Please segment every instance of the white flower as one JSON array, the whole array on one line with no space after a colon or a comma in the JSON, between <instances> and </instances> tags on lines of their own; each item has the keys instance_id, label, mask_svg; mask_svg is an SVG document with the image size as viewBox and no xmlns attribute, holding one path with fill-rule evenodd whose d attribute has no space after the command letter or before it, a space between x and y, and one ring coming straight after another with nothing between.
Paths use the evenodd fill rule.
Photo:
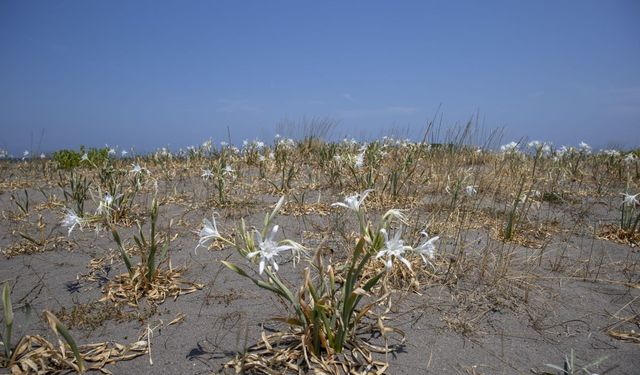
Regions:
<instances>
[{"instance_id":1,"label":"white flower","mask_svg":"<svg viewBox=\"0 0 640 375\"><path fill-rule=\"evenodd\" d=\"M116 154L116 150L114 148L110 148L108 151L108 155L114 155Z\"/></svg>"},{"instance_id":2,"label":"white flower","mask_svg":"<svg viewBox=\"0 0 640 375\"><path fill-rule=\"evenodd\" d=\"M527 146L530 148L538 149L542 144L540 141L536 140L529 142Z\"/></svg>"},{"instance_id":3,"label":"white flower","mask_svg":"<svg viewBox=\"0 0 640 375\"><path fill-rule=\"evenodd\" d=\"M40 156L41 159L45 159L46 157L47 156L43 153L41 153Z\"/></svg>"},{"instance_id":4,"label":"white flower","mask_svg":"<svg viewBox=\"0 0 640 375\"><path fill-rule=\"evenodd\" d=\"M624 159L624 162L627 163L633 163L637 158L633 153L628 153Z\"/></svg>"},{"instance_id":5,"label":"white flower","mask_svg":"<svg viewBox=\"0 0 640 375\"><path fill-rule=\"evenodd\" d=\"M475 189L479 186L475 185L469 185L465 187L465 193L469 196L473 196L477 194L477 190Z\"/></svg>"},{"instance_id":6,"label":"white flower","mask_svg":"<svg viewBox=\"0 0 640 375\"><path fill-rule=\"evenodd\" d=\"M425 241L416 247L414 251L420 255L426 265L430 262L426 259L434 259L435 247L434 242L438 240L439 236L434 237L429 239L429 235L425 232L421 232L421 236L425 237Z\"/></svg>"},{"instance_id":7,"label":"white flower","mask_svg":"<svg viewBox=\"0 0 640 375\"><path fill-rule=\"evenodd\" d=\"M618 150L610 149L603 149L605 150L600 150L600 153L611 157L616 157L620 156L620 152Z\"/></svg>"},{"instance_id":8,"label":"white flower","mask_svg":"<svg viewBox=\"0 0 640 375\"><path fill-rule=\"evenodd\" d=\"M210 222L207 218L203 219L203 226L199 233L199 240L197 245L194 251L197 255L197 248L204 245L208 241L222 237L218 231L214 215L212 215L212 219Z\"/></svg>"},{"instance_id":9,"label":"white flower","mask_svg":"<svg viewBox=\"0 0 640 375\"><path fill-rule=\"evenodd\" d=\"M260 232L256 231L256 243L258 244L259 250L247 254L247 258L251 259L259 255L260 256L259 267L259 274L263 273L266 263L269 261L276 272L279 268L277 263L275 261L274 257L283 251L294 249L294 245L279 245L274 239L278 229L278 225L275 225L269 235L263 240Z\"/></svg>"},{"instance_id":10,"label":"white flower","mask_svg":"<svg viewBox=\"0 0 640 375\"><path fill-rule=\"evenodd\" d=\"M640 203L636 197L639 195L640 195L640 193L633 195L632 195L625 193L621 193L622 196L623 194L623 205L629 205L634 206L640 204Z\"/></svg>"},{"instance_id":11,"label":"white flower","mask_svg":"<svg viewBox=\"0 0 640 375\"><path fill-rule=\"evenodd\" d=\"M223 174L230 175L234 172L235 172L230 165L226 165L223 171Z\"/></svg>"},{"instance_id":12,"label":"white flower","mask_svg":"<svg viewBox=\"0 0 640 375\"><path fill-rule=\"evenodd\" d=\"M107 211L112 209L111 207L114 201L114 199L118 199L124 195L120 194L119 194L115 197L113 197L110 193L106 192L103 196L102 200L100 201L96 211L97 216L109 212Z\"/></svg>"},{"instance_id":13,"label":"white flower","mask_svg":"<svg viewBox=\"0 0 640 375\"><path fill-rule=\"evenodd\" d=\"M132 168L130 172L130 173L137 174L143 173L142 172L146 169L142 167L137 163L134 163L132 164Z\"/></svg>"},{"instance_id":14,"label":"white flower","mask_svg":"<svg viewBox=\"0 0 640 375\"><path fill-rule=\"evenodd\" d=\"M578 146L579 146L580 151L586 154L590 154L592 149L592 147L588 144L583 141L581 141Z\"/></svg>"},{"instance_id":15,"label":"white flower","mask_svg":"<svg viewBox=\"0 0 640 375\"><path fill-rule=\"evenodd\" d=\"M112 195L108 192L104 194L103 200L107 206L111 206L112 202L113 204L113 199L114 199Z\"/></svg>"},{"instance_id":16,"label":"white flower","mask_svg":"<svg viewBox=\"0 0 640 375\"><path fill-rule=\"evenodd\" d=\"M202 169L203 172L201 176L204 180L212 178L214 176L212 171L210 170L212 169Z\"/></svg>"},{"instance_id":17,"label":"white flower","mask_svg":"<svg viewBox=\"0 0 640 375\"><path fill-rule=\"evenodd\" d=\"M27 150L26 149L23 153L23 157L27 157L29 155L29 151Z\"/></svg>"},{"instance_id":18,"label":"white flower","mask_svg":"<svg viewBox=\"0 0 640 375\"><path fill-rule=\"evenodd\" d=\"M364 165L365 150L362 150L356 157L354 164L354 167L357 168L362 168Z\"/></svg>"},{"instance_id":19,"label":"white flower","mask_svg":"<svg viewBox=\"0 0 640 375\"><path fill-rule=\"evenodd\" d=\"M69 228L68 235L69 237L76 225L78 225L81 229L81 231L84 225L85 221L76 214L74 210L70 209L66 209L66 212L65 216L62 221L61 225L66 228L67 227Z\"/></svg>"},{"instance_id":20,"label":"white flower","mask_svg":"<svg viewBox=\"0 0 640 375\"><path fill-rule=\"evenodd\" d=\"M518 143L513 141L509 143L501 146L500 149L503 153L516 152L517 152Z\"/></svg>"},{"instance_id":21,"label":"white flower","mask_svg":"<svg viewBox=\"0 0 640 375\"><path fill-rule=\"evenodd\" d=\"M88 154L85 152L80 159L80 161L89 161L89 154Z\"/></svg>"},{"instance_id":22,"label":"white flower","mask_svg":"<svg viewBox=\"0 0 640 375\"><path fill-rule=\"evenodd\" d=\"M264 155L259 155L259 160L260 162L264 162L266 159Z\"/></svg>"},{"instance_id":23,"label":"white flower","mask_svg":"<svg viewBox=\"0 0 640 375\"><path fill-rule=\"evenodd\" d=\"M380 250L376 256L376 259L385 256L387 257L385 264L387 271L391 270L392 266L392 262L393 258L397 259L401 261L411 270L411 265L409 261L402 256L407 250L411 250L411 246L404 245L404 241L400 239L402 230L402 226L396 233L394 237L390 241L388 235L385 229L381 229L380 231L383 235L385 240L385 247L381 250Z\"/></svg>"},{"instance_id":24,"label":"white flower","mask_svg":"<svg viewBox=\"0 0 640 375\"><path fill-rule=\"evenodd\" d=\"M394 218L404 223L406 223L406 218L399 209L389 209L383 216L383 220L386 220L390 218Z\"/></svg>"},{"instance_id":25,"label":"white flower","mask_svg":"<svg viewBox=\"0 0 640 375\"><path fill-rule=\"evenodd\" d=\"M360 213L360 207L365 198L374 190L372 189L367 189L360 194L356 194L349 196L344 199L344 203L342 202L337 202L332 204L331 207L342 207L350 209Z\"/></svg>"}]
</instances>

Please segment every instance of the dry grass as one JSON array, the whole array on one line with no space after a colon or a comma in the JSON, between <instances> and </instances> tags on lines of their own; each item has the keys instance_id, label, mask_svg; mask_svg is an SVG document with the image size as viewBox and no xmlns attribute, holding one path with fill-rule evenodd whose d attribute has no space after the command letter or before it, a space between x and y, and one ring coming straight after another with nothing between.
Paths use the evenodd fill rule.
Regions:
<instances>
[{"instance_id":1,"label":"dry grass","mask_svg":"<svg viewBox=\"0 0 640 375\"><path fill-rule=\"evenodd\" d=\"M163 225L179 233L185 249L193 249L200 219L218 210L220 230L233 238L240 235L233 221L246 217L249 225L261 225L258 213L268 210L281 194L289 198L281 210L286 238L301 238L306 248L319 250L324 263L334 265L337 283L344 282L345 259L358 238L358 223L330 205L347 195L373 189L364 205L369 218L396 207L404 214L405 244L418 244L422 230L440 238L435 258L425 265L420 258L411 259L411 270L397 261L372 292L372 299L398 294L375 305L383 312L359 333L379 335L378 347L358 336L352 338L344 354L326 352L319 357L308 352L307 333L290 329L262 336L261 341L225 364L228 370L250 373L390 373L386 356L393 348L384 347L385 334L394 330L382 324L383 316L402 315L402 301L409 295L425 297L433 290L442 290L449 308L440 308L438 319L449 331L472 337L486 333L485 316L497 311L523 316L542 332L556 285L578 280L637 288L640 232L619 225L621 192L639 192L638 165L625 162L623 156L591 155L580 151L542 155L529 148L525 153L479 151L464 139L431 145L390 140L365 145L311 141L288 145L281 141L262 149L196 148L189 154L169 156L164 152L124 160L111 159L108 166L119 173L81 167L75 171L92 182L94 191L106 191L108 177L118 182L117 189L132 197L131 205L113 222L93 218L100 197L86 197L85 215L93 217L81 238L101 234L100 225L118 224L124 233L136 221L144 222L150 196L156 196L160 206L173 214L171 218L161 218ZM156 310L138 316L122 312L121 305L136 307L145 299L151 309L171 298L199 291L204 285L184 280L189 268L159 268L150 283L140 265L131 272L109 278L109 269L122 266L120 259L102 248L79 277L84 281L99 283L105 295L99 300L60 310L60 317L71 327L96 328L108 319L147 319ZM73 207L75 203L42 194L28 211L11 204L3 206L2 216L7 223L6 235L11 239L0 249L5 257L27 256L63 248L80 248L74 238L78 231L69 236L57 225L62 207ZM0 189L7 193L42 187L54 187L60 181L69 182L68 172L57 171L52 160L10 164L3 162ZM37 362L36 368L53 369L74 368L73 358L38 336L27 336L21 344L24 352L40 353L25 357L19 368ZM637 298L628 304L632 309L606 332L617 340L638 343L638 302ZM84 348L86 355L101 363L113 358L129 359L142 348L96 346ZM596 239L629 247L625 257L592 250ZM362 280L367 281L384 270L384 262L373 260L366 265ZM220 292L205 297L231 306L242 298L236 294ZM142 180L133 180L129 171L131 162L141 163L149 172ZM480 368L457 366L458 373L486 373ZM204 169L218 171L214 179L200 177ZM226 251L227 245L216 241L208 250ZM289 277L295 285L300 276ZM168 240L168 235L159 235L159 240ZM212 284L219 275L211 275Z\"/></svg>"}]
</instances>

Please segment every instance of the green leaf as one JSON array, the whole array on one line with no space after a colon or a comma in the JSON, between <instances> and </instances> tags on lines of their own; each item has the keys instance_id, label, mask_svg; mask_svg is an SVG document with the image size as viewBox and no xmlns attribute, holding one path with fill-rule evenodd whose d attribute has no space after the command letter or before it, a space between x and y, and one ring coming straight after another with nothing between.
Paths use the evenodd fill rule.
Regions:
<instances>
[{"instance_id":1,"label":"green leaf","mask_svg":"<svg viewBox=\"0 0 640 375\"><path fill-rule=\"evenodd\" d=\"M4 314L5 324L10 325L13 323L13 319L14 319L11 301L10 296L10 292L8 283L5 283L3 289L3 294L2 298Z\"/></svg>"},{"instance_id":2,"label":"green leaf","mask_svg":"<svg viewBox=\"0 0 640 375\"><path fill-rule=\"evenodd\" d=\"M122 243L119 235L114 226L111 227L112 234L120 251L120 254L130 275L133 273L133 270L131 262L122 245Z\"/></svg>"},{"instance_id":3,"label":"green leaf","mask_svg":"<svg viewBox=\"0 0 640 375\"><path fill-rule=\"evenodd\" d=\"M76 359L80 373L84 373L85 369L85 365L77 345L75 341L67 329L58 319L54 314L46 310L45 311L45 316L51 327L56 334L60 334L65 340L70 347Z\"/></svg>"},{"instance_id":4,"label":"green leaf","mask_svg":"<svg viewBox=\"0 0 640 375\"><path fill-rule=\"evenodd\" d=\"M221 261L222 264L233 271L245 277L250 278L251 278L249 275L240 268L234 264L226 261Z\"/></svg>"},{"instance_id":5,"label":"green leaf","mask_svg":"<svg viewBox=\"0 0 640 375\"><path fill-rule=\"evenodd\" d=\"M4 315L4 321L6 328L6 336L4 340L5 356L8 360L11 356L11 346L12 326L14 317L12 307L10 296L10 292L8 283L5 283L3 289L2 299Z\"/></svg>"}]
</instances>

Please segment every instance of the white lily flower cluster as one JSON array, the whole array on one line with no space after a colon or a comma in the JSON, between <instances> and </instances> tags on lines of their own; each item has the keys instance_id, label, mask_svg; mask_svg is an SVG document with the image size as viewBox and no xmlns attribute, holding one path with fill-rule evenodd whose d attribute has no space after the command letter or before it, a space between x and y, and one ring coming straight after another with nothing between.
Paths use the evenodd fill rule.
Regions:
<instances>
[{"instance_id":1,"label":"white lily flower cluster","mask_svg":"<svg viewBox=\"0 0 640 375\"><path fill-rule=\"evenodd\" d=\"M552 144L548 142L543 142L536 140L535 140L528 143L527 146L530 149L536 154L538 154L543 157L549 157L552 153Z\"/></svg>"},{"instance_id":2,"label":"white lily flower cluster","mask_svg":"<svg viewBox=\"0 0 640 375\"><path fill-rule=\"evenodd\" d=\"M132 166L132 168L129 172L135 175L145 173L149 174L150 173L148 169L143 167L141 167L139 163L134 163L130 166Z\"/></svg>"},{"instance_id":3,"label":"white lily flower cluster","mask_svg":"<svg viewBox=\"0 0 640 375\"><path fill-rule=\"evenodd\" d=\"M226 165L223 170L223 174L226 175L230 175L231 177L235 171L232 167L231 165Z\"/></svg>"},{"instance_id":4,"label":"white lily flower cluster","mask_svg":"<svg viewBox=\"0 0 640 375\"><path fill-rule=\"evenodd\" d=\"M477 195L477 191L478 185L469 185L465 187L465 194L469 196L473 196Z\"/></svg>"},{"instance_id":5,"label":"white lily flower cluster","mask_svg":"<svg viewBox=\"0 0 640 375\"><path fill-rule=\"evenodd\" d=\"M354 167L358 169L362 168L364 165L365 150L362 150L362 148L360 153L356 155L354 163Z\"/></svg>"},{"instance_id":6,"label":"white lily flower cluster","mask_svg":"<svg viewBox=\"0 0 640 375\"><path fill-rule=\"evenodd\" d=\"M245 257L252 260L258 257L258 268L259 274L262 274L268 265L275 271L279 271L279 267L275 257L284 251L291 250L294 257L294 264L301 251L304 251L304 247L296 242L289 240L276 241L276 237L279 227L278 225L274 225L268 235L264 237L258 230L254 231L255 242L255 247L252 246ZM237 245L223 237L220 233L216 225L215 216L210 220L205 218L201 229L199 232L199 240L194 252L197 254L198 247L205 246L207 242L214 240L220 240L231 245ZM265 219L265 228L284 204L284 196L279 199L273 210Z\"/></svg>"},{"instance_id":7,"label":"white lily flower cluster","mask_svg":"<svg viewBox=\"0 0 640 375\"><path fill-rule=\"evenodd\" d=\"M210 152L212 148L212 145L213 143L211 138L208 138L210 139L204 141L201 145L201 149L206 152Z\"/></svg>"},{"instance_id":8,"label":"white lily flower cluster","mask_svg":"<svg viewBox=\"0 0 640 375\"><path fill-rule=\"evenodd\" d=\"M623 194L623 205L634 207L637 205L640 205L640 201L636 198L640 195L640 193L633 195L625 193L621 193L622 196Z\"/></svg>"},{"instance_id":9,"label":"white lily flower cluster","mask_svg":"<svg viewBox=\"0 0 640 375\"><path fill-rule=\"evenodd\" d=\"M426 232L421 232L421 234L425 239L417 246L415 248L404 244L404 242L401 238L403 228L401 226L396 232L393 238L389 239L387 232L384 228L380 230L385 240L385 246L376 255L376 260L386 256L385 267L389 272L393 265L393 260L395 259L400 261L410 270L412 269L410 261L405 258L407 253L414 253L420 256L425 264L426 265L431 264L430 260L434 259L435 255L435 242L440 239L438 235L430 239Z\"/></svg>"},{"instance_id":10,"label":"white lily flower cluster","mask_svg":"<svg viewBox=\"0 0 640 375\"><path fill-rule=\"evenodd\" d=\"M365 162L365 155L368 147L367 143L363 143L358 150L358 154L357 154L353 157L351 159L353 162L354 168L359 169L363 167Z\"/></svg>"},{"instance_id":11,"label":"white lily flower cluster","mask_svg":"<svg viewBox=\"0 0 640 375\"><path fill-rule=\"evenodd\" d=\"M99 203L97 208L96 209L96 215L102 215L107 213L111 210L113 209L113 205L114 201L122 197L123 195L124 194L119 194L114 197L109 193L107 191L103 196Z\"/></svg>"},{"instance_id":12,"label":"white lily flower cluster","mask_svg":"<svg viewBox=\"0 0 640 375\"><path fill-rule=\"evenodd\" d=\"M293 139L289 138L284 138L276 137L275 142L278 147L285 149L291 149L295 148L296 144L296 143Z\"/></svg>"},{"instance_id":13,"label":"white lily flower cluster","mask_svg":"<svg viewBox=\"0 0 640 375\"><path fill-rule=\"evenodd\" d=\"M199 233L199 240L193 252L197 255L197 251L198 247L204 246L208 242L212 240L219 239L223 239L219 232L216 225L215 216L212 216L212 220L210 222L207 218L203 219L203 225Z\"/></svg>"},{"instance_id":14,"label":"white lily flower cluster","mask_svg":"<svg viewBox=\"0 0 640 375\"><path fill-rule=\"evenodd\" d=\"M71 209L66 209L64 218L61 223L62 227L69 228L68 232L68 236L70 236L74 228L78 225L82 231L82 229L86 223L85 219L79 217L75 211Z\"/></svg>"},{"instance_id":15,"label":"white lily flower cluster","mask_svg":"<svg viewBox=\"0 0 640 375\"><path fill-rule=\"evenodd\" d=\"M386 228L381 228L380 231L384 239L384 247L376 254L375 259L386 258L385 265L387 271L391 270L394 259L401 261L405 266L411 270L411 262L405 258L407 253L413 253L419 255L427 266L435 256L435 242L440 239L438 235L430 239L426 232L420 232L425 240L416 247L405 245L401 238L403 229L402 225L396 232L394 236L390 239ZM357 214L359 219L363 221L362 205L364 200L373 190L369 189L360 194L356 194L346 197L343 202L337 202L330 205L333 207L341 207L353 210ZM403 223L406 221L404 217L400 211L396 209L390 209L383 217L384 226L393 218L398 220ZM363 223L361 221L361 231L363 227ZM470 187L475 190L474 186Z\"/></svg>"},{"instance_id":16,"label":"white lily flower cluster","mask_svg":"<svg viewBox=\"0 0 640 375\"><path fill-rule=\"evenodd\" d=\"M500 147L500 151L505 154L512 154L519 153L518 147L518 143L514 141L511 142L506 144L505 144Z\"/></svg>"},{"instance_id":17,"label":"white lily flower cluster","mask_svg":"<svg viewBox=\"0 0 640 375\"><path fill-rule=\"evenodd\" d=\"M592 153L592 148L590 145L583 141L581 141L578 146L578 148L579 152L584 154L588 155Z\"/></svg>"},{"instance_id":18,"label":"white lily flower cluster","mask_svg":"<svg viewBox=\"0 0 640 375\"><path fill-rule=\"evenodd\" d=\"M153 159L157 161L165 159L173 159L173 154L165 147L160 148L160 149L153 153Z\"/></svg>"},{"instance_id":19,"label":"white lily flower cluster","mask_svg":"<svg viewBox=\"0 0 640 375\"><path fill-rule=\"evenodd\" d=\"M350 196L347 196L344 200L344 202L337 202L330 205L333 207L343 207L352 210L356 212L360 212L361 206L367 195L373 191L373 189L367 189L363 193Z\"/></svg>"},{"instance_id":20,"label":"white lily flower cluster","mask_svg":"<svg viewBox=\"0 0 640 375\"><path fill-rule=\"evenodd\" d=\"M264 142L256 139L257 140L250 141L245 139L244 141L243 139L243 147L242 152L245 153L254 151L258 151L262 150L266 146Z\"/></svg>"},{"instance_id":21,"label":"white lily flower cluster","mask_svg":"<svg viewBox=\"0 0 640 375\"><path fill-rule=\"evenodd\" d=\"M579 143L577 148L563 145L558 149L556 150L554 159L557 160L564 157L570 157L580 155L586 156L587 155L591 155L592 151L592 147L588 144L583 141Z\"/></svg>"},{"instance_id":22,"label":"white lily flower cluster","mask_svg":"<svg viewBox=\"0 0 640 375\"><path fill-rule=\"evenodd\" d=\"M286 243L278 243L275 239L276 234L280 226L275 225L267 237L263 239L259 231L255 230L255 238L258 245L258 250L251 252L246 255L249 260L259 256L259 274L262 274L267 264L269 262L275 271L279 271L279 266L275 260L275 256L284 251L296 249L294 245Z\"/></svg>"},{"instance_id":23,"label":"white lily flower cluster","mask_svg":"<svg viewBox=\"0 0 640 375\"><path fill-rule=\"evenodd\" d=\"M203 169L202 172L201 177L205 180L206 180L210 179L214 177L214 175L211 169Z\"/></svg>"},{"instance_id":24,"label":"white lily flower cluster","mask_svg":"<svg viewBox=\"0 0 640 375\"><path fill-rule=\"evenodd\" d=\"M604 149L599 151L600 154L605 155L611 157L617 157L621 156L620 151L613 149Z\"/></svg>"}]
</instances>

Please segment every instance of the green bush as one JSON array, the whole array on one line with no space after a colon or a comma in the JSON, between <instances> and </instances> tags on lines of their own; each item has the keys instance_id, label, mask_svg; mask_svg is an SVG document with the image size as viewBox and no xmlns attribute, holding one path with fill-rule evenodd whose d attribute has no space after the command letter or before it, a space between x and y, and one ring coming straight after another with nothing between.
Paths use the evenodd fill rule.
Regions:
<instances>
[{"instance_id":1,"label":"green bush","mask_svg":"<svg viewBox=\"0 0 640 375\"><path fill-rule=\"evenodd\" d=\"M88 157L92 164L96 166L100 166L104 164L108 159L108 155L109 149L107 148L95 149L97 148L92 148L85 152L87 152ZM84 146L81 146L80 151L81 154L84 154L85 150L84 151Z\"/></svg>"},{"instance_id":2,"label":"green bush","mask_svg":"<svg viewBox=\"0 0 640 375\"><path fill-rule=\"evenodd\" d=\"M72 150L63 149L53 153L52 157L54 161L60 169L72 169L80 165L81 158L81 154L76 151Z\"/></svg>"},{"instance_id":3,"label":"green bush","mask_svg":"<svg viewBox=\"0 0 640 375\"><path fill-rule=\"evenodd\" d=\"M84 146L80 146L80 151L71 150L65 149L54 152L52 156L54 161L55 161L60 169L72 169L81 166L95 167L103 165L108 159L108 148L103 148L99 149L93 148L86 150ZM82 157L86 152L89 161L83 161Z\"/></svg>"}]
</instances>

